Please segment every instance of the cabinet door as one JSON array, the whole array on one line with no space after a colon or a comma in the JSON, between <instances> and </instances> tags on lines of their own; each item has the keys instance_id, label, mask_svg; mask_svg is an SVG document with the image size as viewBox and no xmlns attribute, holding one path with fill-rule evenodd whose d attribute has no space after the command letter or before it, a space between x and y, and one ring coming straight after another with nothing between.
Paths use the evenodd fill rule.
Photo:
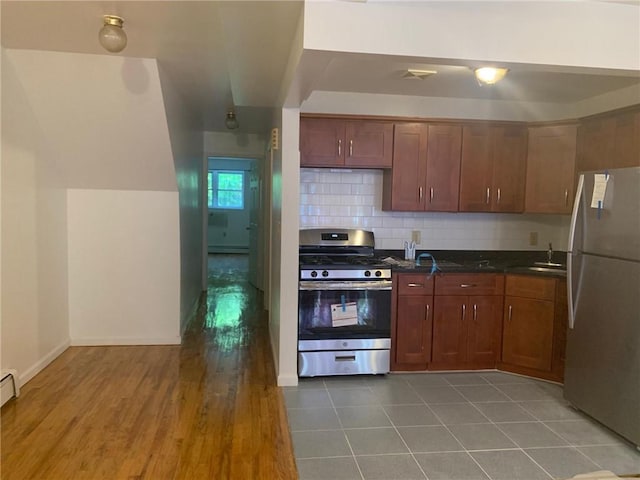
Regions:
<instances>
[{"instance_id":1,"label":"cabinet door","mask_svg":"<svg viewBox=\"0 0 640 480\"><path fill-rule=\"evenodd\" d=\"M393 124L389 123L366 121L350 121L346 122L345 133L345 166L361 167L366 168L391 168L392 164L393 144Z\"/></svg>"},{"instance_id":2,"label":"cabinet door","mask_svg":"<svg viewBox=\"0 0 640 480\"><path fill-rule=\"evenodd\" d=\"M459 210L469 212L486 212L491 210L491 191L493 179L493 170L491 154L491 128L487 125L476 125L472 126L464 126L463 133L461 160Z\"/></svg>"},{"instance_id":3,"label":"cabinet door","mask_svg":"<svg viewBox=\"0 0 640 480\"><path fill-rule=\"evenodd\" d=\"M623 114L616 117L614 147L613 159L616 161L614 168L619 168L640 166L640 111L636 111Z\"/></svg>"},{"instance_id":4,"label":"cabinet door","mask_svg":"<svg viewBox=\"0 0 640 480\"><path fill-rule=\"evenodd\" d=\"M495 368L500 353L502 333L503 296L472 296L468 298L467 307L468 328L467 357L469 363L478 368Z\"/></svg>"},{"instance_id":5,"label":"cabinet door","mask_svg":"<svg viewBox=\"0 0 640 480\"><path fill-rule=\"evenodd\" d=\"M527 143L527 128L518 126L501 126L492 128L493 174L491 197L492 212L504 212L517 213L524 211L524 199L526 171Z\"/></svg>"},{"instance_id":6,"label":"cabinet door","mask_svg":"<svg viewBox=\"0 0 640 480\"><path fill-rule=\"evenodd\" d=\"M450 366L460 365L466 361L467 339L467 327L465 322L469 317L466 304L467 296L434 296L434 303L433 334L432 357L432 363Z\"/></svg>"},{"instance_id":7,"label":"cabinet door","mask_svg":"<svg viewBox=\"0 0 640 480\"><path fill-rule=\"evenodd\" d=\"M383 209L399 211L419 211L424 210L427 144L427 125L416 123L408 123L406 124L396 124L394 131L393 160L393 167L391 172L385 171L385 184L383 188Z\"/></svg>"},{"instance_id":8,"label":"cabinet door","mask_svg":"<svg viewBox=\"0 0 640 480\"><path fill-rule=\"evenodd\" d=\"M547 372L551 370L554 311L554 303L549 301L507 296L505 300L503 327L503 342L502 359L504 363L531 368Z\"/></svg>"},{"instance_id":9,"label":"cabinet door","mask_svg":"<svg viewBox=\"0 0 640 480\"><path fill-rule=\"evenodd\" d=\"M425 203L425 210L432 211L458 211L462 133L462 127L451 125L428 125L426 181L426 189L424 193Z\"/></svg>"},{"instance_id":10,"label":"cabinet door","mask_svg":"<svg viewBox=\"0 0 640 480\"><path fill-rule=\"evenodd\" d=\"M560 126L530 127L529 133L526 184L525 211L529 213L554 213L567 214L571 213L574 190L576 144L576 125L562 125Z\"/></svg>"},{"instance_id":11,"label":"cabinet door","mask_svg":"<svg viewBox=\"0 0 640 480\"><path fill-rule=\"evenodd\" d=\"M344 138L345 132L345 122L337 119L327 119L305 118L300 118L300 163L303 167L308 166L323 167L340 166L344 165L345 142Z\"/></svg>"},{"instance_id":12,"label":"cabinet door","mask_svg":"<svg viewBox=\"0 0 640 480\"><path fill-rule=\"evenodd\" d=\"M613 150L615 130L615 119L611 117L595 118L583 121L579 127L578 136L579 137L578 144L577 167L578 171L604 170L606 168L613 168L611 162L613 159Z\"/></svg>"},{"instance_id":13,"label":"cabinet door","mask_svg":"<svg viewBox=\"0 0 640 480\"><path fill-rule=\"evenodd\" d=\"M419 365L426 369L431 357L432 313L432 296L399 295L397 307L397 328L395 337L396 347L396 364L410 364Z\"/></svg>"}]
</instances>

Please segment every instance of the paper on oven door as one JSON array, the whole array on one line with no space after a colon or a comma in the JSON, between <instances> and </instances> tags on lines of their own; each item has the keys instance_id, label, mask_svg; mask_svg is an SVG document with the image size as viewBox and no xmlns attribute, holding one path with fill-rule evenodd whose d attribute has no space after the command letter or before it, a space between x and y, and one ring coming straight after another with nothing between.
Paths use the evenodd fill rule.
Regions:
<instances>
[{"instance_id":1,"label":"paper on oven door","mask_svg":"<svg viewBox=\"0 0 640 480\"><path fill-rule=\"evenodd\" d=\"M358 325L357 310L357 302L348 302L346 303L331 304L331 312L332 326L335 327L354 325Z\"/></svg>"}]
</instances>

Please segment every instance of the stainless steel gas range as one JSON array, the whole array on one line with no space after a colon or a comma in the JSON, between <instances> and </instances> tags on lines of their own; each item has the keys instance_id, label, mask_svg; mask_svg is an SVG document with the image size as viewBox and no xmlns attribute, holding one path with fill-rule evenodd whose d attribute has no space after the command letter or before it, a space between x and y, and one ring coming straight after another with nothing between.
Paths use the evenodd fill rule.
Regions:
<instances>
[{"instance_id":1,"label":"stainless steel gas range","mask_svg":"<svg viewBox=\"0 0 640 480\"><path fill-rule=\"evenodd\" d=\"M298 376L346 375L361 374L382 374L389 372L390 358L391 291L392 287L390 267L374 255L375 242L373 232L360 230L323 228L300 230L300 270L298 326Z\"/></svg>"}]
</instances>

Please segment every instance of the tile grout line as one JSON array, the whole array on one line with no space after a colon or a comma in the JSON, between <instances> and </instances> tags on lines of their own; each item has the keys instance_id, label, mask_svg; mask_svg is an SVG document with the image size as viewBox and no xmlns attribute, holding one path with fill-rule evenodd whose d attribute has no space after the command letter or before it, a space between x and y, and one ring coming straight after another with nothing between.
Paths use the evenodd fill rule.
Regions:
<instances>
[{"instance_id":1,"label":"tile grout line","mask_svg":"<svg viewBox=\"0 0 640 480\"><path fill-rule=\"evenodd\" d=\"M356 465L356 467L360 475L361 480L365 480L364 475L358 463L354 452L350 442L346 434L345 429L334 402L330 391L325 380L323 382L335 414L338 420L339 426L340 424L340 429L343 435L351 453L351 457Z\"/></svg>"},{"instance_id":2,"label":"tile grout line","mask_svg":"<svg viewBox=\"0 0 640 480\"><path fill-rule=\"evenodd\" d=\"M422 467L415 457L414 453L408 445L405 440L400 433L397 427L393 421L390 417L382 404L381 405L382 409L396 433L401 440L413 460L418 467L421 472L424 476L426 480L430 480L429 479ZM410 388L412 388L410 384L404 378L403 381Z\"/></svg>"}]
</instances>

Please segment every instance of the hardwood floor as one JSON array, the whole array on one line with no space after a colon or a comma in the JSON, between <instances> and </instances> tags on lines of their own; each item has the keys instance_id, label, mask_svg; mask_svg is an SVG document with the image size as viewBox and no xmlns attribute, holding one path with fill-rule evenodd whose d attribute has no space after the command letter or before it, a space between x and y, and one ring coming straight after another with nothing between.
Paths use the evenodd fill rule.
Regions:
<instances>
[{"instance_id":1,"label":"hardwood floor","mask_svg":"<svg viewBox=\"0 0 640 480\"><path fill-rule=\"evenodd\" d=\"M23 387L20 398L6 403L1 412L1 479L6 480L111 479L296 479L297 475L282 393L276 383L266 321L260 307L262 303L256 290L248 285L242 257L228 256L218 264L216 258L210 259L209 286L197 316L179 346L71 347L42 372Z\"/></svg>"}]
</instances>

